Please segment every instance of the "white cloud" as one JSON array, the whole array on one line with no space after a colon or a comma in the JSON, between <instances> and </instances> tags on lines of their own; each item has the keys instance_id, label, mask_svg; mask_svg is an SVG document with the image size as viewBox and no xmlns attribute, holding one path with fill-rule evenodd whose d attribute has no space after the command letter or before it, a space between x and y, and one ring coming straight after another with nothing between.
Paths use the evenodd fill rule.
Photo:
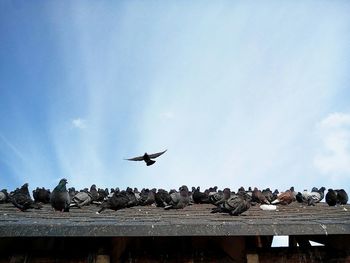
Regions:
<instances>
[{"instance_id":1,"label":"white cloud","mask_svg":"<svg viewBox=\"0 0 350 263\"><path fill-rule=\"evenodd\" d=\"M321 126L325 128L330 128L339 127L350 126L350 114L342 113L333 113L331 114L330 114L324 119L320 122Z\"/></svg>"},{"instance_id":2,"label":"white cloud","mask_svg":"<svg viewBox=\"0 0 350 263\"><path fill-rule=\"evenodd\" d=\"M321 121L319 126L318 126L322 142L322 146L320 150L314 159L314 164L317 169L321 172L327 174L335 174L335 176L342 174L349 174L350 172L350 114L342 113L331 113L326 118Z\"/></svg>"},{"instance_id":3,"label":"white cloud","mask_svg":"<svg viewBox=\"0 0 350 263\"><path fill-rule=\"evenodd\" d=\"M75 119L73 119L72 122L71 121L73 127L75 128L82 129L86 129L87 125L86 124L86 120L79 118Z\"/></svg>"}]
</instances>

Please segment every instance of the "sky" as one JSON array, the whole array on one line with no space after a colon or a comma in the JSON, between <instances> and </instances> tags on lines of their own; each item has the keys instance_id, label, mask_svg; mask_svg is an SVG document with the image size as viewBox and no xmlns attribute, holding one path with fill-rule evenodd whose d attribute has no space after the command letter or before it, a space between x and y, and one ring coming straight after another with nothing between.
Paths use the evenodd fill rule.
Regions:
<instances>
[{"instance_id":1,"label":"sky","mask_svg":"<svg viewBox=\"0 0 350 263\"><path fill-rule=\"evenodd\" d=\"M68 187L85 188L94 183L99 187L138 187L177 188L183 184L205 188L216 185L220 188L229 187L234 190L242 186L284 190L294 185L297 191L314 187L343 188L350 193L350 10L350 1L57 1L42 1L2 0L0 4L0 188L13 189L27 182L32 189L38 186L53 189L61 178L68 178ZM123 159L166 150L166 154L156 159L155 165L148 167L142 162L131 162Z\"/></svg>"}]
</instances>

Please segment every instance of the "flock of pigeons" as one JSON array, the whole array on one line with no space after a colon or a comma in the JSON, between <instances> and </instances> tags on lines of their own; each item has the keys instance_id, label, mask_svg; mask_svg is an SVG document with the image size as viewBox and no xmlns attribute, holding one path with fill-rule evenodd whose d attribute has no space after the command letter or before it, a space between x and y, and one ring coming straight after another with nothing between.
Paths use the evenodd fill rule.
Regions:
<instances>
[{"instance_id":1,"label":"flock of pigeons","mask_svg":"<svg viewBox=\"0 0 350 263\"><path fill-rule=\"evenodd\" d=\"M140 193L137 188L129 188L121 191L117 188L109 190L107 189L97 189L95 184L78 192L73 188L66 189L67 179L61 179L59 183L52 192L44 188L37 188L33 192L34 201L30 195L27 183L13 191L9 193L5 190L0 190L0 203L9 202L22 211L33 208L38 209L42 208L42 204L49 203L55 211L68 212L71 207L80 208L87 205L95 204L99 207L98 214L107 209L118 210L130 207L152 205L166 209L181 209L192 204L213 204L212 213L228 213L231 215L236 216L248 210L251 206L259 204L261 209L266 210L275 210L277 204L283 205L287 205L293 202L298 202L310 206L314 206L324 198L329 206L343 205L348 203L348 194L342 189L336 190L328 189L328 193L324 197L325 187L319 189L315 187L310 191L295 192L293 187L281 193L276 189L273 193L269 188L262 190L256 188L245 190L242 186L237 192L233 192L228 188L219 191L216 187L207 189L202 193L199 187L192 187L191 192L185 184L177 190L170 190L169 192L163 189L142 189Z\"/></svg>"}]
</instances>

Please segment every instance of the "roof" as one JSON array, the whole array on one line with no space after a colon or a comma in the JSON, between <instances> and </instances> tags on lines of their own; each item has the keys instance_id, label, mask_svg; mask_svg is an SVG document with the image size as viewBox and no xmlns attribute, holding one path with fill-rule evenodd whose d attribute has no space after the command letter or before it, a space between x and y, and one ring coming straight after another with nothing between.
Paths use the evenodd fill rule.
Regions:
<instances>
[{"instance_id":1,"label":"roof","mask_svg":"<svg viewBox=\"0 0 350 263\"><path fill-rule=\"evenodd\" d=\"M252 207L240 216L231 216L227 214L210 214L211 209L215 206L208 204L197 204L178 210L167 210L152 206L138 206L117 211L106 210L100 214L95 214L99 207L92 205L80 209L72 207L69 213L53 212L50 205L46 205L40 210L31 210L23 213L10 204L0 204L0 237L25 237L38 236L42 237L59 236L125 236L232 236L279 235L319 235L350 234L350 205L334 207L330 207L324 203L320 203L313 207L303 206L297 203L293 203L287 206L279 206L277 211L261 211L258 206Z\"/></svg>"}]
</instances>

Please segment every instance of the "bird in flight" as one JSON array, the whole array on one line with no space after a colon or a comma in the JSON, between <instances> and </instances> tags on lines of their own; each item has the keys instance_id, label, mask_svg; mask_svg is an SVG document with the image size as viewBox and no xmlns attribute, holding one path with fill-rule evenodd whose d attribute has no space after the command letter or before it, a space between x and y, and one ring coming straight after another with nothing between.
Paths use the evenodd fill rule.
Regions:
<instances>
[{"instance_id":1,"label":"bird in flight","mask_svg":"<svg viewBox=\"0 0 350 263\"><path fill-rule=\"evenodd\" d=\"M145 161L148 167L149 166L155 163L157 161L151 160L154 159L165 153L167 150L164 151L152 154L148 154L146 153L142 156L135 157L133 158L126 159L124 160L135 161Z\"/></svg>"}]
</instances>

